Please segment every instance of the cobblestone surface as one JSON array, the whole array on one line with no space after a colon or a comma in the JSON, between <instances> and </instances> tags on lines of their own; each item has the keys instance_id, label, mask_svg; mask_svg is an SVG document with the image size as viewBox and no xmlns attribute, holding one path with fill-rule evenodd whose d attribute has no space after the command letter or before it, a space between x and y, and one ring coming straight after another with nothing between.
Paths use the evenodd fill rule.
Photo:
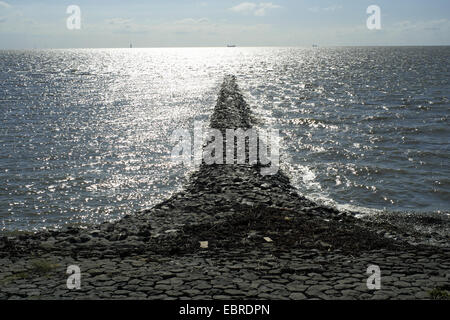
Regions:
<instances>
[{"instance_id":1,"label":"cobblestone surface","mask_svg":"<svg viewBox=\"0 0 450 320\"><path fill-rule=\"evenodd\" d=\"M250 252L240 250L210 253L206 251L195 254L176 256L136 255L123 259L119 257L111 259L89 258L56 257L49 254L37 257L0 259L0 267L1 299L291 299L295 300L308 299L429 299L431 290L449 287L449 256L435 254L426 251L401 253L379 250L356 256L352 256L340 253L322 252L314 250L294 250L282 253L271 252L270 247ZM67 276L66 267L75 264L81 268L81 289L69 290L66 285ZM381 270L381 290L369 290L366 284L368 276L367 267L372 264L378 265ZM35 265L42 260L53 265L48 271L39 270Z\"/></svg>"}]
</instances>

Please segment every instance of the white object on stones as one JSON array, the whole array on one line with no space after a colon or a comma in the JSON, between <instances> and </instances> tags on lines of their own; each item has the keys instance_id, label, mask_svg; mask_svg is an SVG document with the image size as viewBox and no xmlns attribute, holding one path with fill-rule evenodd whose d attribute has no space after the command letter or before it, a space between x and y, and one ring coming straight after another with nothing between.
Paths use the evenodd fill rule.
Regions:
<instances>
[{"instance_id":1,"label":"white object on stones","mask_svg":"<svg viewBox=\"0 0 450 320\"><path fill-rule=\"evenodd\" d=\"M200 248L208 248L208 241L200 241Z\"/></svg>"},{"instance_id":2,"label":"white object on stones","mask_svg":"<svg viewBox=\"0 0 450 320\"><path fill-rule=\"evenodd\" d=\"M267 242L273 242L273 240L269 237L264 237L263 239Z\"/></svg>"}]
</instances>

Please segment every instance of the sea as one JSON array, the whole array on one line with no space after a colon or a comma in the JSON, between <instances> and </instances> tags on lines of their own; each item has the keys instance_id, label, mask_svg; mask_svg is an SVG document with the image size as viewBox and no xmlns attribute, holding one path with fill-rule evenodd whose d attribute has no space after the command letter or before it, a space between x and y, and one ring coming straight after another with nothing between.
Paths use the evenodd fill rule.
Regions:
<instances>
[{"instance_id":1,"label":"sea","mask_svg":"<svg viewBox=\"0 0 450 320\"><path fill-rule=\"evenodd\" d=\"M194 169L173 162L171 155L174 145L171 136L175 129L193 130L195 121L209 122L224 75L234 74L246 100L263 125L278 130L281 138L281 169L288 175L300 194L319 203L355 213L375 214L383 212L450 214L450 47L349 47L309 48L289 47L223 48L76 49L0 51L0 231L54 229L69 224L90 224L113 220L151 207L181 189Z\"/></svg>"}]
</instances>

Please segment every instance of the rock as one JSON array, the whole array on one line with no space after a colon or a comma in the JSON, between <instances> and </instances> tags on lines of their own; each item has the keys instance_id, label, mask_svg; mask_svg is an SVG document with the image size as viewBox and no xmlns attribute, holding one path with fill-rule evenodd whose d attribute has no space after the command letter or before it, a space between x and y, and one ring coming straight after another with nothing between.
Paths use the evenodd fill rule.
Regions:
<instances>
[{"instance_id":1,"label":"rock","mask_svg":"<svg viewBox=\"0 0 450 320\"><path fill-rule=\"evenodd\" d=\"M93 238L92 237L86 234L82 235L81 234L80 239L79 237L81 243L84 243L89 241Z\"/></svg>"},{"instance_id":2,"label":"rock","mask_svg":"<svg viewBox=\"0 0 450 320\"><path fill-rule=\"evenodd\" d=\"M328 285L312 285L306 290L306 294L310 296L313 296L323 292L324 291L331 289L332 289L332 287Z\"/></svg>"},{"instance_id":3,"label":"rock","mask_svg":"<svg viewBox=\"0 0 450 320\"><path fill-rule=\"evenodd\" d=\"M295 292L291 294L290 294L289 298L293 300L302 300L306 299L306 297L303 293L299 292Z\"/></svg>"}]
</instances>

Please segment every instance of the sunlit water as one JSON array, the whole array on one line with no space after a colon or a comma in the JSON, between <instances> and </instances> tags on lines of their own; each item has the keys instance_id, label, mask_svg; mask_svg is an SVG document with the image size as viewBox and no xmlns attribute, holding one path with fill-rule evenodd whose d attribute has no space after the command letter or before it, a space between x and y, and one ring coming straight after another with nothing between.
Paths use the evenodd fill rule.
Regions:
<instances>
[{"instance_id":1,"label":"sunlit water","mask_svg":"<svg viewBox=\"0 0 450 320\"><path fill-rule=\"evenodd\" d=\"M113 219L152 206L182 187L189 173L184 167L172 164L170 134L177 128L193 128L194 120L207 121L215 104L219 87L224 75L235 74L248 102L267 125L280 129L284 169L302 194L323 203L354 210L416 211L421 212L449 211L450 187L449 149L450 47L418 48L228 48L0 51L0 229L42 229L77 222L90 223Z\"/></svg>"}]
</instances>

